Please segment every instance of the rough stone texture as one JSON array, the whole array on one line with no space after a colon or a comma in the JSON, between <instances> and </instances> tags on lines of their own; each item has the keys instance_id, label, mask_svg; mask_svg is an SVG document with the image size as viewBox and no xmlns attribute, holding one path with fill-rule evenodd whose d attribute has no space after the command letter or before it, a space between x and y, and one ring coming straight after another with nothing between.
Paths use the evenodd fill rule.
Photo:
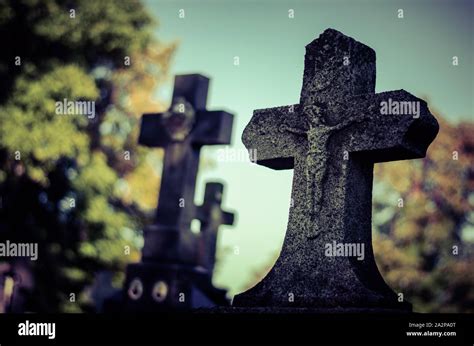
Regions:
<instances>
[{"instance_id":1,"label":"rough stone texture","mask_svg":"<svg viewBox=\"0 0 474 346\"><path fill-rule=\"evenodd\" d=\"M141 263L128 266L124 292L125 300L125 309L136 311L154 311L171 308L176 309L185 308L208 307L229 304L224 291L213 287L211 279L213 270L218 229L221 224L233 224L233 214L221 210L223 185L219 183L208 183L203 206L195 206L194 201L195 188L201 147L205 145L229 144L231 139L233 115L223 111L207 111L206 106L209 78L199 75L176 76L172 103L168 111L158 114L145 114L142 119L139 143L146 146L163 148L165 152L158 204L154 223L145 228L144 235L145 240ZM201 228L198 234L191 232L190 225L193 219L201 220Z\"/></svg>"},{"instance_id":2,"label":"rough stone texture","mask_svg":"<svg viewBox=\"0 0 474 346\"><path fill-rule=\"evenodd\" d=\"M438 131L438 123L431 114L425 102L403 90L375 94L375 53L372 49L337 31L328 29L306 47L305 65L300 103L289 106L257 110L241 136L246 147L257 151L257 163L273 169L294 169L291 206L285 240L278 260L267 276L254 287L234 298L233 307L269 307L271 312L287 307L297 308L363 310L378 309L411 310L411 303L399 303L395 294L385 283L378 270L374 259L371 241L371 218L373 167L377 162L422 158ZM361 262L354 257L325 257L325 243L364 243L366 256ZM412 115L381 115L380 104L390 98L397 101L420 101L420 115L417 119Z\"/></svg>"}]
</instances>

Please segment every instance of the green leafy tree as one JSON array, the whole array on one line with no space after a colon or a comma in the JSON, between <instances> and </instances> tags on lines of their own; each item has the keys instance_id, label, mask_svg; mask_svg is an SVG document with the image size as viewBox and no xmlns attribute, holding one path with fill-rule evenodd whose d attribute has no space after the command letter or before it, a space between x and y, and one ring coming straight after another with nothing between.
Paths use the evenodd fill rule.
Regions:
<instances>
[{"instance_id":1,"label":"green leafy tree","mask_svg":"<svg viewBox=\"0 0 474 346\"><path fill-rule=\"evenodd\" d=\"M155 24L140 1L108 1L12 0L0 2L0 31L6 42L7 51L0 60L0 238L18 242L35 242L39 244L39 259L26 264L31 282L23 294L24 300L18 309L30 311L87 311L93 308L86 289L93 281L95 273L105 269L122 272L126 264L138 259L139 232L156 200L156 188L149 186L149 182L158 181L160 155L137 147L138 119L144 110L158 110L160 105L150 100L153 92L166 76L175 45L166 45L154 39L151 33ZM55 105L65 99L69 101L95 101L95 116L57 114ZM14 259L6 259L13 271L26 263ZM71 303L71 293L78 301Z\"/></svg>"}]
</instances>

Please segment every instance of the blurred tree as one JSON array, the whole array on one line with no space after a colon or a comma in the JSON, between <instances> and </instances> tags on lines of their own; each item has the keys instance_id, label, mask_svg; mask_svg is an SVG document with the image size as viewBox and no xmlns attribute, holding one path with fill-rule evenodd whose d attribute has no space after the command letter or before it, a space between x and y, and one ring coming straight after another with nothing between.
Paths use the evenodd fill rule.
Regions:
<instances>
[{"instance_id":1,"label":"blurred tree","mask_svg":"<svg viewBox=\"0 0 474 346\"><path fill-rule=\"evenodd\" d=\"M440 124L440 131L424 159L403 161L376 165L375 174L374 201L374 249L378 266L389 285L398 292L404 293L405 298L413 303L415 311L426 312L474 312L474 211L474 123L461 123L456 126L449 123L440 116L436 116Z\"/></svg>"},{"instance_id":2,"label":"blurred tree","mask_svg":"<svg viewBox=\"0 0 474 346\"><path fill-rule=\"evenodd\" d=\"M0 60L0 238L18 242L37 242L39 246L39 260L28 264L34 281L33 291L26 294L23 309L30 311L86 311L93 308L84 288L92 282L95 273L103 269L123 271L125 264L138 259L139 238L137 232L147 217L149 210L155 206L161 159L159 153L137 148L138 120L143 110L159 111L160 105L151 100L154 90L164 81L175 46L162 44L152 38L153 21L140 1L32 0L0 1L0 30L7 46ZM95 101L95 116L56 114L56 101ZM71 293L76 295L77 303L70 303ZM17 262L13 259L7 259L14 268Z\"/></svg>"}]
</instances>

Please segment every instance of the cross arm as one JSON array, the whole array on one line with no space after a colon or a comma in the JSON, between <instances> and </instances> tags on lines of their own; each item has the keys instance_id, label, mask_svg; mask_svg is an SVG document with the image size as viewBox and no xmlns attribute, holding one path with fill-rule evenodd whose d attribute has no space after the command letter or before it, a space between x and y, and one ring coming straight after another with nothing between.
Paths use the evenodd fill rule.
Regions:
<instances>
[{"instance_id":1,"label":"cross arm","mask_svg":"<svg viewBox=\"0 0 474 346\"><path fill-rule=\"evenodd\" d=\"M170 141L169 136L167 132L163 123L163 119L160 113L154 113L152 114L143 114L141 121L140 132L138 142L142 145L152 147L163 147L167 145Z\"/></svg>"},{"instance_id":2,"label":"cross arm","mask_svg":"<svg viewBox=\"0 0 474 346\"><path fill-rule=\"evenodd\" d=\"M349 103L353 106L346 108L346 117L353 120L362 119L360 125L353 128L351 136L340 137L345 142L344 146L352 152L357 152L365 154L375 162L382 162L425 157L427 149L438 133L439 127L438 123L427 107L426 102L403 90L397 90L383 93L362 95L353 97Z\"/></svg>"},{"instance_id":3,"label":"cross arm","mask_svg":"<svg viewBox=\"0 0 474 346\"><path fill-rule=\"evenodd\" d=\"M193 131L193 143L197 145L230 144L233 125L233 115L224 111L208 111L202 110L197 112L197 118L195 127Z\"/></svg>"},{"instance_id":4,"label":"cross arm","mask_svg":"<svg viewBox=\"0 0 474 346\"><path fill-rule=\"evenodd\" d=\"M285 129L303 129L305 118L300 112L300 105L287 106L255 110L249 123L244 130L242 137L242 141L248 150L253 149L256 153L256 163L274 169L291 169L294 165L294 156L301 150L305 149L307 138L296 131L285 131Z\"/></svg>"},{"instance_id":5,"label":"cross arm","mask_svg":"<svg viewBox=\"0 0 474 346\"><path fill-rule=\"evenodd\" d=\"M196 218L202 222L207 223L211 221L210 219L213 218L218 219L218 224L231 225L234 223L234 213L225 211L224 212L221 208L224 186L221 182L207 182L205 189L205 193L204 200L202 205L196 208Z\"/></svg>"},{"instance_id":6,"label":"cross arm","mask_svg":"<svg viewBox=\"0 0 474 346\"><path fill-rule=\"evenodd\" d=\"M286 131L296 135L306 136L307 134L307 129L305 129L293 128L286 124L287 123L282 123L279 128L280 132L284 132Z\"/></svg>"},{"instance_id":7,"label":"cross arm","mask_svg":"<svg viewBox=\"0 0 474 346\"><path fill-rule=\"evenodd\" d=\"M196 207L196 218L203 223L207 223L213 221L209 219L211 210L214 207L220 208L220 205L204 205ZM219 219L218 225L233 225L235 220L235 214L231 212L224 211L219 209L220 210L218 215L214 215Z\"/></svg>"},{"instance_id":8,"label":"cross arm","mask_svg":"<svg viewBox=\"0 0 474 346\"><path fill-rule=\"evenodd\" d=\"M235 219L234 213L224 211L222 214L222 224L225 225L233 225L234 223L234 217Z\"/></svg>"}]
</instances>

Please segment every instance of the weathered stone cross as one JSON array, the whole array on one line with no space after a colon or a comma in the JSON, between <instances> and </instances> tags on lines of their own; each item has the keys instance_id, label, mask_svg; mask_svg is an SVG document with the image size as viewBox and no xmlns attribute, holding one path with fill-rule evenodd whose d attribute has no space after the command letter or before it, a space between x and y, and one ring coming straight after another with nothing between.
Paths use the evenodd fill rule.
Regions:
<instances>
[{"instance_id":1,"label":"weathered stone cross","mask_svg":"<svg viewBox=\"0 0 474 346\"><path fill-rule=\"evenodd\" d=\"M257 110L241 136L246 148L257 150L257 163L273 169L294 169L292 200L287 230L280 256L269 274L253 288L234 297L233 306L276 307L342 308L376 308L410 310L412 306L407 302L400 303L398 298L386 284L377 269L371 243L372 184L374 163L424 157L428 147L438 132L438 123L430 113L425 102L402 90L375 94L375 53L372 49L337 31L328 29L306 47L305 65L300 103L289 106ZM386 103L394 105L387 116Z\"/></svg>"},{"instance_id":2,"label":"weathered stone cross","mask_svg":"<svg viewBox=\"0 0 474 346\"><path fill-rule=\"evenodd\" d=\"M222 185L218 183L208 183L206 191L206 197L202 206L198 207L193 203L201 148L205 145L230 144L233 115L223 111L207 111L206 106L209 79L198 74L176 76L175 81L172 103L168 111L160 114L144 114L138 143L152 147L160 147L164 149L163 169L157 210L154 223L146 227L144 231L145 242L142 252L142 262L128 266L125 287L127 294L126 309L134 311L156 311L169 308L193 308L228 303L225 291L215 288L211 282L218 227L222 224L233 224L232 214L224 212L219 208L222 195ZM200 220L202 226L197 234L191 232L191 222L195 219Z\"/></svg>"},{"instance_id":3,"label":"weathered stone cross","mask_svg":"<svg viewBox=\"0 0 474 346\"><path fill-rule=\"evenodd\" d=\"M162 114L147 114L143 116L139 140L140 144L152 147L163 147L165 151L156 220L154 227L149 227L146 231L143 258L163 258L167 260L177 260L181 262L197 262L197 254L195 234L188 232L192 220L196 218L196 210L193 203L194 199L196 179L199 164L200 150L205 145L229 144L231 137L233 118L232 114L222 111L206 111L206 104L209 79L200 75L176 75L172 103L170 110ZM174 246L163 247L164 232L175 238Z\"/></svg>"}]
</instances>

